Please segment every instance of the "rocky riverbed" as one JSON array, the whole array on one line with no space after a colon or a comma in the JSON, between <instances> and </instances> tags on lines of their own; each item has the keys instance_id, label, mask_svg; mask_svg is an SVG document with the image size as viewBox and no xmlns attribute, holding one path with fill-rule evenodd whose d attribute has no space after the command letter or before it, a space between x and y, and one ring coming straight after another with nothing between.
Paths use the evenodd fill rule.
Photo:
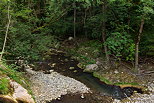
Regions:
<instances>
[{"instance_id":1,"label":"rocky riverbed","mask_svg":"<svg viewBox=\"0 0 154 103\"><path fill-rule=\"evenodd\" d=\"M51 101L51 100L59 98L59 100L62 95L65 95L69 93L79 93L81 94L85 93L89 93L90 91L90 89L82 83L72 78L64 76L58 73L53 71L49 74L44 74L43 72L37 71L38 72L31 70L27 70L30 75L30 80L32 83L32 91L33 91L36 102L37 103L45 103Z\"/></svg>"},{"instance_id":2,"label":"rocky riverbed","mask_svg":"<svg viewBox=\"0 0 154 103\"><path fill-rule=\"evenodd\" d=\"M68 101L71 103L76 103L80 103L78 98L84 98L84 99L80 101L83 103L83 100L86 100L89 101L84 103L88 103L113 103L113 99L106 97L108 98L105 97L108 102L104 102L104 99L102 99L103 96L98 95L93 99L86 99L87 97L91 97L89 96L85 97L87 96L83 93L87 93L90 92L89 88L87 87L82 83L74 79L73 79L74 77L74 75L79 76L81 69L77 69L78 67L76 66L78 62L75 61L75 60L68 57L64 56L64 53L60 54L55 53L53 54L52 54L48 63L46 62L39 62L36 64L37 66L35 70L38 72L28 69L29 74L32 74L30 75L30 79L32 82L32 89L34 93L35 98L37 103L68 103ZM132 96L129 98L124 99L120 101L115 99L114 98L114 103L152 103L153 101L153 92L149 93L151 94L142 94L136 93ZM119 74L119 75L124 74L125 71L117 71L110 74ZM102 102L99 101L101 100L95 99L98 97L100 97L102 101ZM152 91L154 89L152 88L147 88ZM72 98L76 98L75 102ZM123 79L124 76L119 76ZM129 79L128 78L128 77L124 79L125 80ZM67 94L74 94L72 95L65 95ZM140 82L142 83L140 84L146 84L144 83ZM49 73L50 74L45 74L45 73ZM56 101L51 101L51 100L55 100ZM152 87L154 86L150 86L148 87ZM91 94L94 95L95 93ZM71 99L74 101L72 102ZM71 78L69 77L73 77L73 78ZM78 93L77 95L75 94Z\"/></svg>"},{"instance_id":3,"label":"rocky riverbed","mask_svg":"<svg viewBox=\"0 0 154 103\"><path fill-rule=\"evenodd\" d=\"M150 93L146 94L142 94L136 93L132 96L123 100L119 101L121 100L117 100L115 99L113 103L154 103L154 82L152 83L150 83L147 85L149 90L150 90Z\"/></svg>"}]
</instances>

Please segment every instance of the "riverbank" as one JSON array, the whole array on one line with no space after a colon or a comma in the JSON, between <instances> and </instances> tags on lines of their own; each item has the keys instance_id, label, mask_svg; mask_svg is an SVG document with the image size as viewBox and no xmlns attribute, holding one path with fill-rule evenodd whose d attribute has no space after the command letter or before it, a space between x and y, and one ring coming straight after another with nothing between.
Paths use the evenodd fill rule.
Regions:
<instances>
[{"instance_id":1,"label":"riverbank","mask_svg":"<svg viewBox=\"0 0 154 103\"><path fill-rule=\"evenodd\" d=\"M114 99L113 103L154 103L154 81L153 83L149 83L148 86L149 91L150 89L150 93L146 94L135 93L133 96L127 98L120 101L121 100L118 100Z\"/></svg>"},{"instance_id":2,"label":"riverbank","mask_svg":"<svg viewBox=\"0 0 154 103\"><path fill-rule=\"evenodd\" d=\"M95 72L93 73L97 75L93 75L97 77L100 79L100 80L108 84L124 86L126 85L138 87L143 87L143 91L144 90L149 93L147 94L140 94L134 93L134 95L129 98L126 98L123 102L129 101L131 103L131 99L132 100L137 103L140 102L141 99L143 103L145 102L143 101L149 101L150 103L152 102L154 93L152 92L153 90L149 88L149 85L153 85L152 84L154 80L154 73L153 75L154 63L152 59L145 58L147 59L142 58L142 59L139 65L139 73L134 73L134 66L132 62L124 60L118 60L118 59L113 57L112 55L110 58L110 66L106 65L106 63L104 55L102 55L101 50L99 47L100 43L96 42L94 43L90 43L95 41L85 40L76 40L76 42L74 44L72 41L68 41L69 45L66 44L68 43L63 44L64 49L67 53L72 55L75 60L76 58L79 62L79 67L90 72ZM93 65L94 66L98 68L86 68L89 67ZM92 45L95 44L97 45Z\"/></svg>"},{"instance_id":3,"label":"riverbank","mask_svg":"<svg viewBox=\"0 0 154 103\"><path fill-rule=\"evenodd\" d=\"M32 83L31 89L32 89L36 102L37 103L44 103L49 102L55 99L61 99L59 98L63 95L74 93L72 94L77 93L78 93L82 96L81 94L88 93L90 93L90 89L87 86L80 82L72 78L64 76L58 73L53 71L49 74L45 74L42 72L37 71L37 72L30 70L27 72L30 73L30 80Z\"/></svg>"}]
</instances>

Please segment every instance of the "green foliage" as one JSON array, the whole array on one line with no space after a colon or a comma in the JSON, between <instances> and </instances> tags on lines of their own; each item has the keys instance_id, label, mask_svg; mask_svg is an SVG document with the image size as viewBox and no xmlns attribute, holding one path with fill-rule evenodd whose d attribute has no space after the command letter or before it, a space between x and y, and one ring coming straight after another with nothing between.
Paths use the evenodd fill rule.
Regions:
<instances>
[{"instance_id":1,"label":"green foliage","mask_svg":"<svg viewBox=\"0 0 154 103\"><path fill-rule=\"evenodd\" d=\"M140 51L142 56L146 55L150 57L153 57L154 55L154 44L153 46L154 42L154 32L153 34L154 30L153 32L153 26L150 26L152 27L147 30L149 31L144 32L144 34L143 38L141 42L141 47L140 45L141 50Z\"/></svg>"},{"instance_id":2,"label":"green foliage","mask_svg":"<svg viewBox=\"0 0 154 103\"><path fill-rule=\"evenodd\" d=\"M9 91L9 80L5 78L0 78L0 94L5 94L9 93L10 89Z\"/></svg>"},{"instance_id":3,"label":"green foliage","mask_svg":"<svg viewBox=\"0 0 154 103\"><path fill-rule=\"evenodd\" d=\"M83 69L87 64L94 64L96 63L95 59L99 57L100 57L101 54L102 44L100 41L96 40L88 40L90 41L85 41L80 43L79 45L78 43L78 47L70 48L72 49L65 48L68 53L72 55L73 55L74 58L78 60L79 60L79 61L82 65Z\"/></svg>"},{"instance_id":4,"label":"green foliage","mask_svg":"<svg viewBox=\"0 0 154 103\"><path fill-rule=\"evenodd\" d=\"M10 12L12 17L11 18L11 25L9 29L9 32L7 40L7 45L5 49L7 53L5 54L8 54L3 56L8 59L14 59L17 57L21 57L22 59L33 60L38 60L42 58L44 52L45 52L51 47L57 47L58 42L53 35L49 34L52 32L47 28L45 28L38 33L33 33L32 30L41 24L44 20L38 16L34 16L35 10L34 10L27 5L24 1L15 1L17 0L10 2ZM4 39L5 30L5 26L7 22L7 4L4 4L4 7L2 8L2 12L0 12L2 15L0 21L3 24L1 28L0 26L0 30L3 32L0 32L0 36L3 38L0 38L0 49L2 48ZM38 15L37 13L36 15Z\"/></svg>"},{"instance_id":5,"label":"green foliage","mask_svg":"<svg viewBox=\"0 0 154 103\"><path fill-rule=\"evenodd\" d=\"M91 17L87 19L87 23L86 23L85 27L87 30L89 35L87 36L89 37L92 38L90 37L95 38L101 38L101 34L102 30L101 32L102 26L102 21L101 23L102 19L102 14L96 14L98 15L91 16Z\"/></svg>"},{"instance_id":6,"label":"green foliage","mask_svg":"<svg viewBox=\"0 0 154 103\"><path fill-rule=\"evenodd\" d=\"M140 86L139 85L138 83L130 83L121 82L117 83L114 83L114 85L133 85L138 86L136 85Z\"/></svg>"},{"instance_id":7,"label":"green foliage","mask_svg":"<svg viewBox=\"0 0 154 103\"><path fill-rule=\"evenodd\" d=\"M28 82L26 78L24 77L22 72L19 72L17 71L19 67L15 66L17 65L11 64L13 65L8 65L4 63L0 64L1 65L3 66L0 68L0 73L1 71L2 75L6 75L11 79L17 82L26 88L28 88L29 83ZM1 68L4 67L6 68Z\"/></svg>"},{"instance_id":8,"label":"green foliage","mask_svg":"<svg viewBox=\"0 0 154 103\"><path fill-rule=\"evenodd\" d=\"M81 46L79 48L79 53L84 55L88 55L89 57L93 56L91 57L96 58L100 55L102 47L102 43L100 41L96 40L89 40L91 41L84 42L80 44Z\"/></svg>"},{"instance_id":9,"label":"green foliage","mask_svg":"<svg viewBox=\"0 0 154 103\"><path fill-rule=\"evenodd\" d=\"M27 25L20 23L17 24L13 26L15 27L12 27L10 32L11 32L12 36L11 34L9 37L11 41L9 44L9 47L6 48L6 49L11 51L7 51L13 56L22 57L25 59L37 60L41 58L40 57L43 53L47 51L49 47L54 47L55 43L56 45L56 40L55 42L54 37L49 35L50 36L43 34L45 33L37 34L31 34L30 30L29 32L30 27Z\"/></svg>"},{"instance_id":10,"label":"green foliage","mask_svg":"<svg viewBox=\"0 0 154 103\"><path fill-rule=\"evenodd\" d=\"M135 48L135 46L132 39L131 39L127 33L122 33L124 34L117 32L113 32L115 33L111 33L110 36L111 37L108 37L105 44L103 45L107 45L107 46L109 49L109 53L115 55L117 58L126 57L127 60L133 60L134 58L133 59Z\"/></svg>"},{"instance_id":11,"label":"green foliage","mask_svg":"<svg viewBox=\"0 0 154 103\"><path fill-rule=\"evenodd\" d=\"M126 60L133 60L134 52L134 44L136 41L136 36L138 33L139 26L142 18L144 18L145 22L144 28L148 29L146 28L152 28L154 9L153 11L154 1L152 0L142 0L138 1L130 0L108 0L104 1L100 0L54 0L44 1L40 0L36 1L37 0L32 0L29 2L22 0L8 0L1 0L0 5L0 16L1 14L0 23L1 23L0 30L0 50L2 49L6 27L7 21L8 21L7 14L8 5L10 5L11 23L7 40L6 49L4 57L8 59L14 59L17 57L21 57L24 59L38 60L42 58L44 52L46 52L50 47L57 48L60 43L54 38L59 38L63 37L66 38L69 36L73 36L73 27L74 7L76 10L76 32L77 36L86 37L92 39L102 40L102 29L103 27L102 22L106 22L105 23L106 42L104 44L108 46L109 52L110 55L114 55L118 58L126 58ZM97 44L94 42L87 44L91 46L81 47L79 51L88 52L97 57L99 53L98 52L102 50L97 48ZM143 39L146 41L141 41L141 47L146 47L141 50L141 53L147 54L143 52L145 50L153 53L153 50L150 49L153 42L149 42L149 39ZM106 4L106 13L102 12L102 4ZM82 57L86 60L87 55L81 53ZM75 7L73 5L74 1L76 3ZM100 42L101 46L102 48L102 44ZM92 44L94 43L94 47Z\"/></svg>"},{"instance_id":12,"label":"green foliage","mask_svg":"<svg viewBox=\"0 0 154 103\"><path fill-rule=\"evenodd\" d=\"M93 76L100 79L100 81L101 81L107 84L115 85L119 86L120 85L133 85L131 86L135 85L133 86L139 86L139 84L138 83L134 83L120 82L114 83L111 81L107 79L98 73L97 72L93 72Z\"/></svg>"}]
</instances>

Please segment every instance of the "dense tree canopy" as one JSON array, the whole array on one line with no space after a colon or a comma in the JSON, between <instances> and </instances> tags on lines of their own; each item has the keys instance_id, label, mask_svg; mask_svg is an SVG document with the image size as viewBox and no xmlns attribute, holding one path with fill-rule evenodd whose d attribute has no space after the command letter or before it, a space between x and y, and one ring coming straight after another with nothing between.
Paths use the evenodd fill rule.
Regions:
<instances>
[{"instance_id":1,"label":"dense tree canopy","mask_svg":"<svg viewBox=\"0 0 154 103\"><path fill-rule=\"evenodd\" d=\"M6 34L6 30L8 26L8 11L10 18L10 23L4 52L0 52L2 53L6 59L11 59L19 57L26 59L38 60L48 48L54 47L55 48L59 47L58 38L66 38L70 36L78 37L78 38L82 37L102 41L102 45L106 48L105 53L110 56L113 56L119 59L124 59L134 61L135 57L138 58L138 53L143 56L154 56L154 29L153 31L154 25L154 0L0 0L0 16L1 14L0 23L0 50L2 50Z\"/></svg>"}]
</instances>

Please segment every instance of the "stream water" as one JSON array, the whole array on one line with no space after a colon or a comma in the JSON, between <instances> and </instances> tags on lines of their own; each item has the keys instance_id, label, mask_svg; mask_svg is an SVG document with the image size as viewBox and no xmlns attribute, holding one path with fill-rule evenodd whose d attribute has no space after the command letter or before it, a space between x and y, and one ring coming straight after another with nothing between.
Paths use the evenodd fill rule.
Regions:
<instances>
[{"instance_id":1,"label":"stream water","mask_svg":"<svg viewBox=\"0 0 154 103\"><path fill-rule=\"evenodd\" d=\"M50 70L53 70L66 76L68 76L80 81L88 86L92 91L96 93L100 96L111 96L112 98L121 99L131 96L133 93L133 89L129 88L121 89L119 86L109 85L102 82L97 78L92 75L92 73L87 73L85 72L77 66L78 62L79 61L75 60L68 56L64 56L66 55L63 53L55 53L53 54L52 54L50 59L45 62L37 62L38 67L40 67L36 69L38 70L42 70L46 73L49 73ZM78 101L83 99L77 99L80 96L76 95L67 95L62 97L63 101L63 102L56 100L49 103L82 103L80 102L87 103L98 103L96 102L89 102L89 99L88 102ZM71 101L71 99L75 100L73 101ZM68 97L69 99L70 101L68 101ZM74 98L76 98L76 99L72 99ZM102 102L97 102L100 103Z\"/></svg>"}]
</instances>

